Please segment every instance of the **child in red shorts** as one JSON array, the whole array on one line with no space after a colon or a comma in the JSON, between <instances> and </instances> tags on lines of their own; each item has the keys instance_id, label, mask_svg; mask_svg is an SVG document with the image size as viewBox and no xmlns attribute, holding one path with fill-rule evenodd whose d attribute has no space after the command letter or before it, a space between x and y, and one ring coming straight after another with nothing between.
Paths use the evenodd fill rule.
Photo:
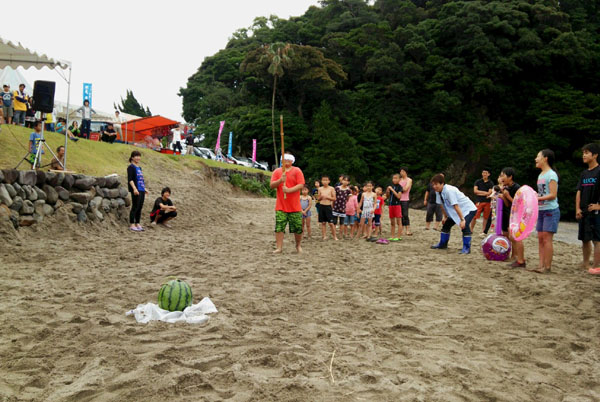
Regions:
<instances>
[{"instance_id":1,"label":"child in red shorts","mask_svg":"<svg viewBox=\"0 0 600 402\"><path fill-rule=\"evenodd\" d=\"M401 198L403 190L402 186L399 184L400 178L400 174L394 174L392 177L392 185L388 186L386 190L386 198L389 199L389 214L391 225L391 234L389 240L392 241L399 241L403 230L402 223L402 215ZM395 235L396 225L398 228L396 237Z\"/></svg>"}]
</instances>

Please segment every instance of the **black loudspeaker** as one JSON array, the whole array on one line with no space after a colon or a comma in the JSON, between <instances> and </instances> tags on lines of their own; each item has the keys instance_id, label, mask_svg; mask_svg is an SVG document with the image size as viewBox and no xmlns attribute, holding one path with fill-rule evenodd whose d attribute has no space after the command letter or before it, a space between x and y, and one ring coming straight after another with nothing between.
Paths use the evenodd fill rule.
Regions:
<instances>
[{"instance_id":1,"label":"black loudspeaker","mask_svg":"<svg viewBox=\"0 0 600 402\"><path fill-rule=\"evenodd\" d=\"M49 81L34 81L33 100L33 109L40 112L45 113L52 113L54 106L55 86L55 82Z\"/></svg>"}]
</instances>

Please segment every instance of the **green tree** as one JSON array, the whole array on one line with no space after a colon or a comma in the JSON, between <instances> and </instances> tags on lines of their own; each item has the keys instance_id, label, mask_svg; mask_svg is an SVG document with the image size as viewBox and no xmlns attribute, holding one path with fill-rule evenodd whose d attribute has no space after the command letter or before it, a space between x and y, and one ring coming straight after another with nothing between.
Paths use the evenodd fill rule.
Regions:
<instances>
[{"instance_id":1,"label":"green tree","mask_svg":"<svg viewBox=\"0 0 600 402\"><path fill-rule=\"evenodd\" d=\"M113 104L115 110L119 110L121 112L131 114L136 116L145 117L153 116L148 107L144 108L144 106L136 99L131 90L127 90L125 99L121 98L121 104L119 105Z\"/></svg>"},{"instance_id":2,"label":"green tree","mask_svg":"<svg viewBox=\"0 0 600 402\"><path fill-rule=\"evenodd\" d=\"M275 127L275 100L277 88L277 80L284 75L285 67L289 67L293 51L290 45L282 42L277 42L259 48L255 51L251 53L241 66L241 69L247 71L250 69L266 65L266 70L273 78L271 102L271 122L273 142L275 160L277 161L277 157L278 153L276 144ZM265 20L262 24L266 24ZM257 19L254 23L257 24Z\"/></svg>"},{"instance_id":3,"label":"green tree","mask_svg":"<svg viewBox=\"0 0 600 402\"><path fill-rule=\"evenodd\" d=\"M327 102L323 101L315 114L313 121L312 143L306 150L304 156L307 165L306 172L306 177L319 178L325 174L333 178L343 173L354 177L362 176L364 171L367 167L363 160L362 150L357 145L355 139L350 136L342 127L337 116Z\"/></svg>"}]
</instances>

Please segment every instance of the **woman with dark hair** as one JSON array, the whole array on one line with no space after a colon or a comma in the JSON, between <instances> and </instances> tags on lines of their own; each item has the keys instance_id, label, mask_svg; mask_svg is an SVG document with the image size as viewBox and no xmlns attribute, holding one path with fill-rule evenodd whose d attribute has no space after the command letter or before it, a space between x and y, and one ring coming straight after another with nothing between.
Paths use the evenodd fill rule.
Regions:
<instances>
[{"instance_id":1,"label":"woman with dark hair","mask_svg":"<svg viewBox=\"0 0 600 402\"><path fill-rule=\"evenodd\" d=\"M410 229L409 208L410 198L410 191L412 187L413 180L408 176L407 168L401 167L399 171L400 175L400 179L399 183L402 187L402 193L400 198L400 202L402 214L402 225L407 236L412 236L412 233Z\"/></svg>"},{"instance_id":2,"label":"woman with dark hair","mask_svg":"<svg viewBox=\"0 0 600 402\"><path fill-rule=\"evenodd\" d=\"M81 134L77 121L73 121L69 128L68 128L75 136L80 137L81 137Z\"/></svg>"},{"instance_id":3,"label":"woman with dark hair","mask_svg":"<svg viewBox=\"0 0 600 402\"><path fill-rule=\"evenodd\" d=\"M539 152L535 159L535 166L542 171L537 179L538 199L538 204L539 210L536 228L538 233L539 251L539 267L531 271L541 273L549 272L551 269L553 254L553 235L557 231L560 218L560 211L557 197L559 177L553 169L555 157L554 151L548 149L544 149Z\"/></svg>"},{"instance_id":4,"label":"woman with dark hair","mask_svg":"<svg viewBox=\"0 0 600 402\"><path fill-rule=\"evenodd\" d=\"M131 193L132 203L130 214L130 231L143 231L144 229L140 224L141 215L146 193L145 184L142 169L139 165L141 157L141 153L137 150L133 150L129 159L130 164L127 169L127 174L128 188Z\"/></svg>"}]
</instances>

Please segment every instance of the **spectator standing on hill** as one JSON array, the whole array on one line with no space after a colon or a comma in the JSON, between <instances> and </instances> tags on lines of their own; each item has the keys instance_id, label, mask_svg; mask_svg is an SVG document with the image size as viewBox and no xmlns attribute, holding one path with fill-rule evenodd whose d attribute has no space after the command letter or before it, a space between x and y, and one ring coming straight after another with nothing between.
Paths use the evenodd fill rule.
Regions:
<instances>
[{"instance_id":1,"label":"spectator standing on hill","mask_svg":"<svg viewBox=\"0 0 600 402\"><path fill-rule=\"evenodd\" d=\"M37 122L34 127L34 132L30 133L29 143L30 161L33 165L35 159L35 155L36 155L38 151L38 147L41 146L40 143L42 138L41 134L42 126L42 122ZM37 161L37 166L33 167L37 168L41 167L41 155L45 153L43 147L40 151L40 157Z\"/></svg>"},{"instance_id":2,"label":"spectator standing on hill","mask_svg":"<svg viewBox=\"0 0 600 402\"><path fill-rule=\"evenodd\" d=\"M6 84L3 85L2 100L2 106L4 121L5 124L12 124L13 112L13 95L10 91L10 86Z\"/></svg>"},{"instance_id":3,"label":"spectator standing on hill","mask_svg":"<svg viewBox=\"0 0 600 402\"><path fill-rule=\"evenodd\" d=\"M122 116L121 118L120 113L117 109L115 112L114 125L113 124L114 129L119 135L120 140L124 142L124 140L122 132Z\"/></svg>"},{"instance_id":4,"label":"spectator standing on hill","mask_svg":"<svg viewBox=\"0 0 600 402\"><path fill-rule=\"evenodd\" d=\"M113 144L116 139L117 135L112 123L108 122L105 129L102 131L102 135L101 139L104 143L105 142Z\"/></svg>"},{"instance_id":5,"label":"spectator standing on hill","mask_svg":"<svg viewBox=\"0 0 600 402\"><path fill-rule=\"evenodd\" d=\"M171 130L172 134L172 143L173 149L176 153L178 149L180 153L182 152L181 137L181 132L179 124L178 126L177 126Z\"/></svg>"},{"instance_id":6,"label":"spectator standing on hill","mask_svg":"<svg viewBox=\"0 0 600 402\"><path fill-rule=\"evenodd\" d=\"M57 154L56 155L52 160L50 164L51 171L52 170L64 170L64 160L65 150L64 146L60 145L56 150Z\"/></svg>"},{"instance_id":7,"label":"spectator standing on hill","mask_svg":"<svg viewBox=\"0 0 600 402\"><path fill-rule=\"evenodd\" d=\"M84 138L89 139L90 135L91 125L91 119L93 114L97 114L96 111L89 106L89 101L85 99L83 106L76 110L76 112L80 112L82 117L81 128L81 133Z\"/></svg>"},{"instance_id":8,"label":"spectator standing on hill","mask_svg":"<svg viewBox=\"0 0 600 402\"><path fill-rule=\"evenodd\" d=\"M19 84L19 89L14 92L14 105L13 120L14 124L23 126L25 123L25 117L27 110L27 106L28 98L24 91L25 89L25 84Z\"/></svg>"},{"instance_id":9,"label":"spectator standing on hill","mask_svg":"<svg viewBox=\"0 0 600 402\"><path fill-rule=\"evenodd\" d=\"M36 121L36 113L32 106L32 98L28 98L28 100L26 104L27 108L27 110L25 116L25 127L32 128L33 128Z\"/></svg>"},{"instance_id":10,"label":"spectator standing on hill","mask_svg":"<svg viewBox=\"0 0 600 402\"><path fill-rule=\"evenodd\" d=\"M47 131L54 132L55 132L55 124L56 120L55 115L55 109L53 109L52 113L46 113L45 127Z\"/></svg>"},{"instance_id":11,"label":"spectator standing on hill","mask_svg":"<svg viewBox=\"0 0 600 402\"><path fill-rule=\"evenodd\" d=\"M142 170L140 166L141 153L136 150L131 153L129 160L130 164L127 169L127 174L128 188L131 193L132 203L130 214L130 230L135 232L144 231L144 229L140 224L141 215L146 193L145 183Z\"/></svg>"},{"instance_id":12,"label":"spectator standing on hill","mask_svg":"<svg viewBox=\"0 0 600 402\"><path fill-rule=\"evenodd\" d=\"M173 203L170 199L171 191L169 187L164 187L161 192L161 197L159 197L155 200L153 208L150 217L152 225L161 224L168 228L172 227L167 223L173 219L177 216L176 208Z\"/></svg>"},{"instance_id":13,"label":"spectator standing on hill","mask_svg":"<svg viewBox=\"0 0 600 402\"><path fill-rule=\"evenodd\" d=\"M186 138L186 148L187 146L186 153L188 155L193 155L194 153L194 138L192 134L189 134Z\"/></svg>"}]
</instances>

